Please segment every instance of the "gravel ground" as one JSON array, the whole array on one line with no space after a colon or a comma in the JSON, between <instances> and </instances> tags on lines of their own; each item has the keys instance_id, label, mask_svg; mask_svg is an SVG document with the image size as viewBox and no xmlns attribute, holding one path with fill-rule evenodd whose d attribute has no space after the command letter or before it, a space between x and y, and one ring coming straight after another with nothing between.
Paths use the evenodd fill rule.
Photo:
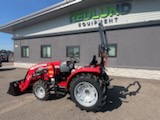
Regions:
<instances>
[{"instance_id":1,"label":"gravel ground","mask_svg":"<svg viewBox=\"0 0 160 120\"><path fill-rule=\"evenodd\" d=\"M65 96L66 97L60 98L52 97L52 100L46 101L40 101L36 99L32 93L27 93L23 95L16 97L6 94L9 86L9 82L16 80L23 79L27 71L26 69L16 69L12 67L12 63L5 63L1 69L0 67L0 120L52 120L50 119L57 120L55 119L62 120L159 120L160 118L160 81L140 79L113 77L114 79L112 82L113 88L108 91L108 98L107 103L102 110L96 113L83 111L76 107L74 103L70 99L69 95Z\"/></svg>"}]
</instances>

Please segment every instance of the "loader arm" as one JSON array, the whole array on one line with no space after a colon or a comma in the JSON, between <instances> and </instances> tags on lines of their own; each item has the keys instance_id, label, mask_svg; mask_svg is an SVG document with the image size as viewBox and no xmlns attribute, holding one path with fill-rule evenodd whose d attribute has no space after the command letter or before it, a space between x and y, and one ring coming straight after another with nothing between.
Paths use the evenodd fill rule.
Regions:
<instances>
[{"instance_id":1,"label":"loader arm","mask_svg":"<svg viewBox=\"0 0 160 120\"><path fill-rule=\"evenodd\" d=\"M19 95L21 94L36 82L38 78L38 76L39 76L43 77L40 75L47 73L47 71L45 72L42 71L47 69L46 68L48 64L38 64L36 65L35 65L28 69L28 73L27 71L25 78L21 80L11 82L7 93L12 95L15 96ZM42 74L40 73L36 75L36 74L38 70L38 68L41 68Z\"/></svg>"}]
</instances>

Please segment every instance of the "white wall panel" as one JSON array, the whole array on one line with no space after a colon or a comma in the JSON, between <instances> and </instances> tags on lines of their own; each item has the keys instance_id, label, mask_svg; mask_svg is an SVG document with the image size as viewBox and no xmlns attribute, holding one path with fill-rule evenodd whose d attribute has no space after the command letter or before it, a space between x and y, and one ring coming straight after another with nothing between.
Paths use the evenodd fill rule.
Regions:
<instances>
[{"instance_id":1,"label":"white wall panel","mask_svg":"<svg viewBox=\"0 0 160 120\"><path fill-rule=\"evenodd\" d=\"M160 20L160 0L129 0L128 2L132 4L132 9L129 14L117 16L110 17L104 18L110 20L111 19L118 18L118 20L119 21L104 25L107 26L112 26L129 24L145 22L151 21L155 21ZM19 30L15 31L14 37L32 36L36 35L40 35L54 33L58 33L62 32L79 30L96 28L98 26L97 24L95 25L84 27L79 27L79 23L70 23L70 16L71 14L63 16L62 16L58 18L54 18L53 16L53 20L47 21ZM90 20L88 21L84 21L87 22L92 22L95 20ZM97 7L93 7L93 8L97 8L101 6L95 6ZM88 9L90 9L89 7ZM102 20L104 20L103 18ZM81 21L80 23L82 23Z\"/></svg>"}]
</instances>

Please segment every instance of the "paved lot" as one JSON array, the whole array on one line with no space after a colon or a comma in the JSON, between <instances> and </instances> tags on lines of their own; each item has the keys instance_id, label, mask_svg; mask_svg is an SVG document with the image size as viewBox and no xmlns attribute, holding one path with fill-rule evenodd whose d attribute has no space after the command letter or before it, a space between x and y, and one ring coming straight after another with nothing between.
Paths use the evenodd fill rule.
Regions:
<instances>
[{"instance_id":1,"label":"paved lot","mask_svg":"<svg viewBox=\"0 0 160 120\"><path fill-rule=\"evenodd\" d=\"M9 86L9 82L16 80L22 79L25 75L27 71L26 69L14 69L11 64L5 63L3 67L4 68L0 68L0 120L159 120L160 118L160 81L148 80L139 79L123 78L113 77L114 81L112 83L113 87L114 88L108 91L108 98L107 103L104 107L102 111L95 113L82 111L78 108L75 105L70 99L68 95L66 97L59 99L53 98L53 100L45 101L40 101L36 99L32 93L27 93L23 95L16 97L6 94L6 92Z\"/></svg>"}]
</instances>

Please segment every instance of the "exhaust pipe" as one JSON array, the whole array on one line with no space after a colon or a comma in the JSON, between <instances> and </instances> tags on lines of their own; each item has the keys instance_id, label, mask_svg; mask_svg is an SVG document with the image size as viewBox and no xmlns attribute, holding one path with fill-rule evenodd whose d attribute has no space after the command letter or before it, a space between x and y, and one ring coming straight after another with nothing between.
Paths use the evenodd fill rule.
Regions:
<instances>
[{"instance_id":1,"label":"exhaust pipe","mask_svg":"<svg viewBox=\"0 0 160 120\"><path fill-rule=\"evenodd\" d=\"M17 96L22 94L19 87L19 82L23 80L21 80L17 81L11 82L8 90L7 93L14 96Z\"/></svg>"}]
</instances>

